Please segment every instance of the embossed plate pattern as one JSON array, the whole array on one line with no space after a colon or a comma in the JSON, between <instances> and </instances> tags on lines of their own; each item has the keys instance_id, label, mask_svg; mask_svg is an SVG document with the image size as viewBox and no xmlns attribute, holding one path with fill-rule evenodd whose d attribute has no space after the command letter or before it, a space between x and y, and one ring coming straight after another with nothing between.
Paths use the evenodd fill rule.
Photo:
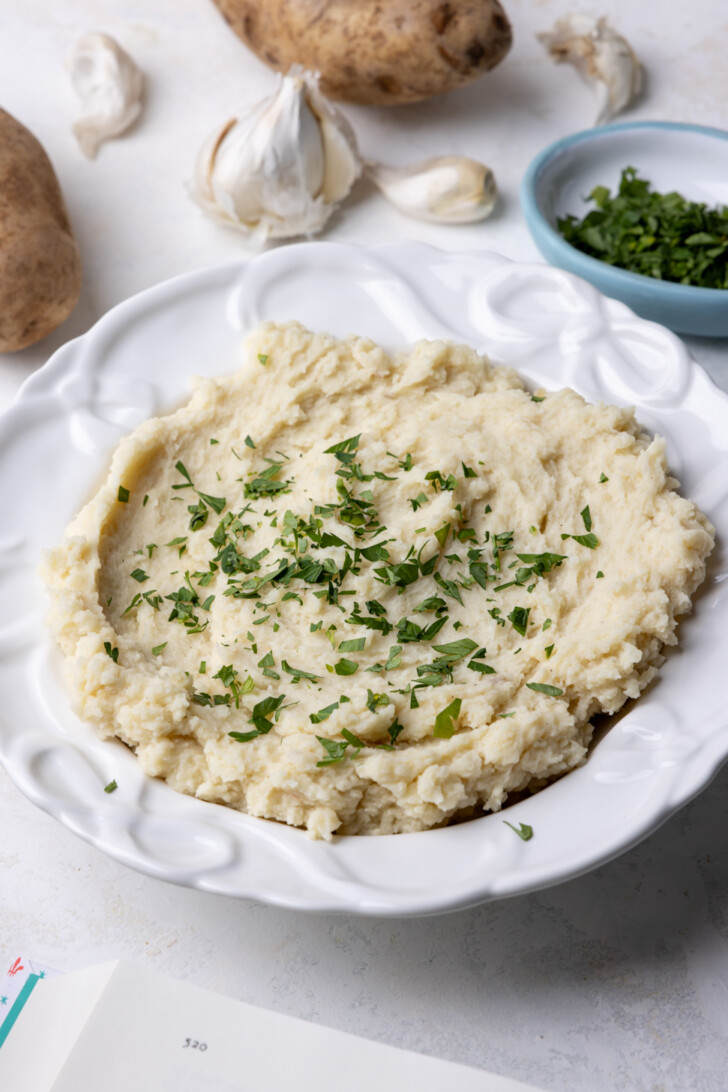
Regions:
<instances>
[{"instance_id":1,"label":"embossed plate pattern","mask_svg":"<svg viewBox=\"0 0 728 1092\"><path fill-rule=\"evenodd\" d=\"M672 334L641 319L572 275L545 266L516 264L486 253L450 254L410 242L371 250L317 242L277 249L247 263L188 274L143 293L113 309L87 334L63 347L27 383L0 423L0 495L9 499L0 533L0 590L4 609L0 629L0 755L12 779L30 799L112 857L149 874L192 887L301 909L399 915L441 912L546 886L590 870L638 842L704 786L728 755L728 575L719 555L728 531L728 396L717 390ZM507 819L532 825L535 836L524 844L496 814L445 829L407 835L334 839L331 844L311 842L303 832L184 796L142 775L132 754L120 744L100 742L70 711L54 649L43 627L44 597L35 573L41 549L58 542L68 521L93 490L118 439L150 415L171 410L185 398L191 374L220 375L239 366L243 334L263 318L299 320L314 329L369 335L391 350L423 337L463 340L549 389L569 384L589 399L636 405L641 422L667 437L670 463L683 488L711 517L720 535L708 580L657 683L600 739L585 766L508 811ZM106 796L102 787L115 778L118 790Z\"/></svg>"}]
</instances>

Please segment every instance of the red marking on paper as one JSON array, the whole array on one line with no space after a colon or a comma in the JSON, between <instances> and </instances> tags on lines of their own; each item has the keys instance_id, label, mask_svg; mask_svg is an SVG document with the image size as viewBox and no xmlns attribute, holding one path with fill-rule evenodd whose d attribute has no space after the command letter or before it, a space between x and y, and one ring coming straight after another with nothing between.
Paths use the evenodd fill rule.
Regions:
<instances>
[{"instance_id":1,"label":"red marking on paper","mask_svg":"<svg viewBox=\"0 0 728 1092\"><path fill-rule=\"evenodd\" d=\"M24 967L21 962L21 958L19 956L9 969L7 973L8 977L12 977L24 969Z\"/></svg>"}]
</instances>

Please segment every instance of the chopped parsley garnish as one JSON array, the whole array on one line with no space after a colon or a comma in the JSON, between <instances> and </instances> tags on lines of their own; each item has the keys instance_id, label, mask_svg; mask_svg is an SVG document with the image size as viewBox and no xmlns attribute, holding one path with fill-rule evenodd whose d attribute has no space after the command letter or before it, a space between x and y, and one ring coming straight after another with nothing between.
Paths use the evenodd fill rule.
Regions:
<instances>
[{"instance_id":1,"label":"chopped parsley garnish","mask_svg":"<svg viewBox=\"0 0 728 1092\"><path fill-rule=\"evenodd\" d=\"M313 724L317 724L327 720L340 705L340 701L338 700L323 708L317 712L309 715L309 719Z\"/></svg>"},{"instance_id":2,"label":"chopped parsley garnish","mask_svg":"<svg viewBox=\"0 0 728 1092\"><path fill-rule=\"evenodd\" d=\"M334 665L334 672L339 676L349 676L354 674L359 670L359 665L357 662L344 658L340 658Z\"/></svg>"},{"instance_id":3,"label":"chopped parsley garnish","mask_svg":"<svg viewBox=\"0 0 728 1092\"><path fill-rule=\"evenodd\" d=\"M140 583L146 582L149 578L148 574L141 569L137 568L130 574L133 579Z\"/></svg>"},{"instance_id":4,"label":"chopped parsley garnish","mask_svg":"<svg viewBox=\"0 0 728 1092\"><path fill-rule=\"evenodd\" d=\"M402 458L391 452L387 452L387 455L396 460L401 468L406 472L412 469L413 463L412 455L409 452Z\"/></svg>"},{"instance_id":5,"label":"chopped parsley garnish","mask_svg":"<svg viewBox=\"0 0 728 1092\"><path fill-rule=\"evenodd\" d=\"M495 670L493 667L475 660L471 660L466 666L470 670L484 674L494 674Z\"/></svg>"},{"instance_id":6,"label":"chopped parsley garnish","mask_svg":"<svg viewBox=\"0 0 728 1092\"><path fill-rule=\"evenodd\" d=\"M606 186L596 186L588 196L596 206L580 219L570 214L557 221L559 231L570 244L592 257L635 273L661 280L717 289L728 289L728 206L714 207L688 200L676 192L664 194L652 190L649 181L638 177L636 168L629 166L622 170L618 193L612 194Z\"/></svg>"},{"instance_id":7,"label":"chopped parsley garnish","mask_svg":"<svg viewBox=\"0 0 728 1092\"><path fill-rule=\"evenodd\" d=\"M245 440L245 445L254 450L256 446L250 435L246 435Z\"/></svg>"},{"instance_id":8,"label":"chopped parsley garnish","mask_svg":"<svg viewBox=\"0 0 728 1092\"><path fill-rule=\"evenodd\" d=\"M590 533L592 526L592 522L590 512L588 504L580 513L583 520L586 531Z\"/></svg>"},{"instance_id":9,"label":"chopped parsley garnish","mask_svg":"<svg viewBox=\"0 0 728 1092\"><path fill-rule=\"evenodd\" d=\"M292 681L295 683L303 679L310 681L318 681L320 676L306 671L302 669L293 667L287 663L287 662L284 658L281 662L281 666L282 670L292 676Z\"/></svg>"},{"instance_id":10,"label":"chopped parsley garnish","mask_svg":"<svg viewBox=\"0 0 728 1092\"><path fill-rule=\"evenodd\" d=\"M112 647L110 642L106 641L104 644L104 649L107 655L111 658L114 663L118 662L119 651L118 647Z\"/></svg>"},{"instance_id":11,"label":"chopped parsley garnish","mask_svg":"<svg viewBox=\"0 0 728 1092\"><path fill-rule=\"evenodd\" d=\"M609 481L609 478L602 472L599 479L599 483L604 483Z\"/></svg>"},{"instance_id":12,"label":"chopped parsley garnish","mask_svg":"<svg viewBox=\"0 0 728 1092\"><path fill-rule=\"evenodd\" d=\"M367 744L349 730L342 729L342 741L337 741L318 736L316 737L326 752L326 757L315 764L319 767L325 767L341 761L350 747L353 749L352 757L356 757L361 750Z\"/></svg>"},{"instance_id":13,"label":"chopped parsley garnish","mask_svg":"<svg viewBox=\"0 0 728 1092\"><path fill-rule=\"evenodd\" d=\"M545 647L544 652L545 650L545 654L546 660L550 658L553 652L555 646L552 644Z\"/></svg>"},{"instance_id":14,"label":"chopped parsley garnish","mask_svg":"<svg viewBox=\"0 0 728 1092\"><path fill-rule=\"evenodd\" d=\"M168 642L166 641L159 645L155 646L151 649L152 655L156 656L160 655L166 646Z\"/></svg>"},{"instance_id":15,"label":"chopped parsley garnish","mask_svg":"<svg viewBox=\"0 0 728 1092\"><path fill-rule=\"evenodd\" d=\"M454 721L459 717L462 702L460 698L456 698L437 714L433 733L435 737L440 738L448 739L452 737L455 731Z\"/></svg>"},{"instance_id":16,"label":"chopped parsley garnish","mask_svg":"<svg viewBox=\"0 0 728 1092\"><path fill-rule=\"evenodd\" d=\"M253 730L243 733L230 731L227 735L239 742L249 742L261 735L269 734L273 726L273 722L270 718L277 715L286 696L282 694L276 697L268 697L255 704L248 722L254 725Z\"/></svg>"},{"instance_id":17,"label":"chopped parsley garnish","mask_svg":"<svg viewBox=\"0 0 728 1092\"><path fill-rule=\"evenodd\" d=\"M564 693L562 689L552 685L543 683L529 683L531 682L525 684L531 690L555 697L560 696Z\"/></svg>"},{"instance_id":18,"label":"chopped parsley garnish","mask_svg":"<svg viewBox=\"0 0 728 1092\"><path fill-rule=\"evenodd\" d=\"M265 354L259 353L257 356L258 361L264 366L267 364L269 358L269 354Z\"/></svg>"},{"instance_id":19,"label":"chopped parsley garnish","mask_svg":"<svg viewBox=\"0 0 728 1092\"><path fill-rule=\"evenodd\" d=\"M599 544L599 540L594 533L588 533L583 535L572 535L571 538L577 543L590 549L595 549Z\"/></svg>"},{"instance_id":20,"label":"chopped parsley garnish","mask_svg":"<svg viewBox=\"0 0 728 1092\"><path fill-rule=\"evenodd\" d=\"M126 488L120 484L118 491L117 498L119 502L126 503L129 501L130 495L130 491Z\"/></svg>"},{"instance_id":21,"label":"chopped parsley garnish","mask_svg":"<svg viewBox=\"0 0 728 1092\"><path fill-rule=\"evenodd\" d=\"M113 793L118 787L116 780L111 780L104 788L104 792L108 794Z\"/></svg>"},{"instance_id":22,"label":"chopped parsley garnish","mask_svg":"<svg viewBox=\"0 0 728 1092\"><path fill-rule=\"evenodd\" d=\"M598 570L596 574L596 579L599 579L604 577L604 575L603 571L599 570Z\"/></svg>"},{"instance_id":23,"label":"chopped parsley garnish","mask_svg":"<svg viewBox=\"0 0 728 1092\"><path fill-rule=\"evenodd\" d=\"M524 608L516 605L507 616L513 627L520 635L525 636L531 608Z\"/></svg>"},{"instance_id":24,"label":"chopped parsley garnish","mask_svg":"<svg viewBox=\"0 0 728 1092\"><path fill-rule=\"evenodd\" d=\"M530 840L533 835L533 831L532 827L524 823L520 823L518 829L509 822L504 820L504 824L508 826L524 841Z\"/></svg>"}]
</instances>

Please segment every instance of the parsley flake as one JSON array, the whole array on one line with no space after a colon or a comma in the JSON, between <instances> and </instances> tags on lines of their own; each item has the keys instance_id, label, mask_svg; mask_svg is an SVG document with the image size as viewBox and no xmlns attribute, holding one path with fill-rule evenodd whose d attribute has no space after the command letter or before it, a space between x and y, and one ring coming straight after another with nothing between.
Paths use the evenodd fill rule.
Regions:
<instances>
[{"instance_id":1,"label":"parsley flake","mask_svg":"<svg viewBox=\"0 0 728 1092\"><path fill-rule=\"evenodd\" d=\"M555 697L563 695L563 691L562 689L552 685L544 683L529 683L531 682L525 684L531 690L551 696Z\"/></svg>"},{"instance_id":2,"label":"parsley flake","mask_svg":"<svg viewBox=\"0 0 728 1092\"><path fill-rule=\"evenodd\" d=\"M504 820L504 824L508 826L524 841L530 840L533 835L533 831L532 827L524 823L520 823L518 829L509 822Z\"/></svg>"},{"instance_id":3,"label":"parsley flake","mask_svg":"<svg viewBox=\"0 0 728 1092\"><path fill-rule=\"evenodd\" d=\"M460 713L462 701L458 698L456 698L437 714L433 733L434 737L448 739L453 736L455 729L454 721L457 719Z\"/></svg>"}]
</instances>

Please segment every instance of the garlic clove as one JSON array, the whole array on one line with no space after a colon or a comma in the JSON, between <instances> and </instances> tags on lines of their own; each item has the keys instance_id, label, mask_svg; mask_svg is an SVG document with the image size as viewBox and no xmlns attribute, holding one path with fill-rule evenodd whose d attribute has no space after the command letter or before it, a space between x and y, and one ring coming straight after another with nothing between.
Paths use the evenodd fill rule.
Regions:
<instances>
[{"instance_id":1,"label":"garlic clove","mask_svg":"<svg viewBox=\"0 0 728 1092\"><path fill-rule=\"evenodd\" d=\"M205 211L259 242L272 238L288 238L320 231L340 201L345 198L362 171L355 138L345 118L319 93L317 77L297 67L280 80L275 94L217 129L204 144L197 157L193 195Z\"/></svg>"},{"instance_id":2,"label":"garlic clove","mask_svg":"<svg viewBox=\"0 0 728 1092\"><path fill-rule=\"evenodd\" d=\"M456 156L442 156L402 168L393 168L369 161L365 165L366 173L389 201L406 214L420 219L441 223L470 223L486 218L492 211L497 199L497 189L493 173L487 166L466 157Z\"/></svg>"},{"instance_id":3,"label":"garlic clove","mask_svg":"<svg viewBox=\"0 0 728 1092\"><path fill-rule=\"evenodd\" d=\"M585 80L596 83L600 109L594 125L604 124L628 107L638 97L642 84L642 75L639 60L626 39L615 31L604 17L597 18L579 12L558 19L552 31L536 35L557 63L571 63Z\"/></svg>"},{"instance_id":4,"label":"garlic clove","mask_svg":"<svg viewBox=\"0 0 728 1092\"><path fill-rule=\"evenodd\" d=\"M66 63L74 89L82 101L81 115L73 126L73 131L85 156L95 158L101 143L121 134L134 122L141 112L144 77L129 54L112 38L106 34L94 32L83 36L76 45Z\"/></svg>"}]
</instances>

